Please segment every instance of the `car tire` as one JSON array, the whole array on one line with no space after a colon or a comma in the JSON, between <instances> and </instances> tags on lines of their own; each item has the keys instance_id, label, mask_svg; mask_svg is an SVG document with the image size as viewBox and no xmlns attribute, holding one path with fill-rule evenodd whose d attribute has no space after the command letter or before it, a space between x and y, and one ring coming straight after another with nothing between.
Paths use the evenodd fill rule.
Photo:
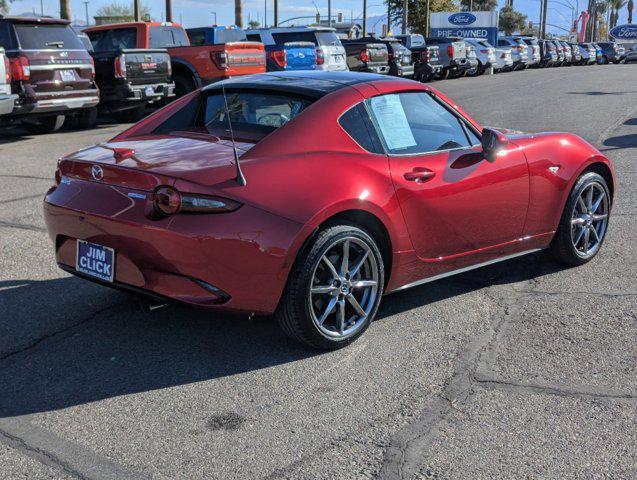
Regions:
<instances>
[{"instance_id":1,"label":"car tire","mask_svg":"<svg viewBox=\"0 0 637 480\"><path fill-rule=\"evenodd\" d=\"M178 74L173 76L173 80L175 84L175 98L179 98L189 93L197 88L197 87L193 78L185 75Z\"/></svg>"},{"instance_id":2,"label":"car tire","mask_svg":"<svg viewBox=\"0 0 637 480\"><path fill-rule=\"evenodd\" d=\"M384 265L380 251L374 239L364 229L352 224L337 224L319 231L311 242L303 250L296 260L289 276L282 299L275 315L283 331L293 339L314 348L328 350L341 348L353 342L365 332L376 314L384 286ZM347 269L343 268L344 251L348 252Z\"/></svg>"},{"instance_id":3,"label":"car tire","mask_svg":"<svg viewBox=\"0 0 637 480\"><path fill-rule=\"evenodd\" d=\"M141 105L130 109L113 112L112 116L120 123L134 123L140 120L144 116L146 107L145 105Z\"/></svg>"},{"instance_id":4,"label":"car tire","mask_svg":"<svg viewBox=\"0 0 637 480\"><path fill-rule=\"evenodd\" d=\"M581 175L576 182L568 198L555 235L550 246L550 251L555 259L562 264L573 266L583 265L596 256L600 249L606 236L611 205L611 199L608 185L602 176L594 172L588 172Z\"/></svg>"},{"instance_id":5,"label":"car tire","mask_svg":"<svg viewBox=\"0 0 637 480\"><path fill-rule=\"evenodd\" d=\"M449 71L447 68L443 68L440 72L435 75L435 79L438 80L444 80L448 78L449 78Z\"/></svg>"},{"instance_id":6,"label":"car tire","mask_svg":"<svg viewBox=\"0 0 637 480\"><path fill-rule=\"evenodd\" d=\"M65 115L54 115L40 118L33 122L26 122L22 125L32 134L43 134L52 133L58 131L63 125L65 121Z\"/></svg>"},{"instance_id":7,"label":"car tire","mask_svg":"<svg viewBox=\"0 0 637 480\"><path fill-rule=\"evenodd\" d=\"M82 110L74 116L67 119L67 122L70 127L77 130L90 129L94 128L97 121L98 111L97 107L90 107Z\"/></svg>"},{"instance_id":8,"label":"car tire","mask_svg":"<svg viewBox=\"0 0 637 480\"><path fill-rule=\"evenodd\" d=\"M608 57L604 55L601 60L601 64L607 65L608 63L609 65L609 61Z\"/></svg>"}]
</instances>

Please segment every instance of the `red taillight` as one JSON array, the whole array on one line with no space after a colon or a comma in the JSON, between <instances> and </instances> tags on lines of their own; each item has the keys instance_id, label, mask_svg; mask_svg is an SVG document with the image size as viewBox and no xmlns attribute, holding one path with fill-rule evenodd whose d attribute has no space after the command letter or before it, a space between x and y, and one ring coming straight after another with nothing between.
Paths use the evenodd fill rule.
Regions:
<instances>
[{"instance_id":1,"label":"red taillight","mask_svg":"<svg viewBox=\"0 0 637 480\"><path fill-rule=\"evenodd\" d=\"M453 57L454 55L454 47L453 45L449 45L447 48L447 52L448 56Z\"/></svg>"},{"instance_id":2,"label":"red taillight","mask_svg":"<svg viewBox=\"0 0 637 480\"><path fill-rule=\"evenodd\" d=\"M488 49L482 49L481 48L480 53L485 54L489 54L490 52L490 50Z\"/></svg>"},{"instance_id":3,"label":"red taillight","mask_svg":"<svg viewBox=\"0 0 637 480\"><path fill-rule=\"evenodd\" d=\"M227 213L237 210L242 204L238 202L225 198L213 196L193 194L181 194L173 188L168 186L163 186L156 189L153 195L153 201L156 212L162 216L169 216L179 212L184 213L206 213L210 214L219 213Z\"/></svg>"},{"instance_id":4,"label":"red taillight","mask_svg":"<svg viewBox=\"0 0 637 480\"><path fill-rule=\"evenodd\" d=\"M5 83L9 84L10 82L11 84L11 70L9 58L6 56L4 56L5 77Z\"/></svg>"},{"instance_id":5,"label":"red taillight","mask_svg":"<svg viewBox=\"0 0 637 480\"><path fill-rule=\"evenodd\" d=\"M323 65L325 62L325 58L323 52L318 47L316 50L316 64L319 65Z\"/></svg>"},{"instance_id":6,"label":"red taillight","mask_svg":"<svg viewBox=\"0 0 637 480\"><path fill-rule=\"evenodd\" d=\"M60 182L61 182L62 176L60 168L58 167L55 172L55 177L54 175L55 182L55 186L59 186Z\"/></svg>"},{"instance_id":7,"label":"red taillight","mask_svg":"<svg viewBox=\"0 0 637 480\"><path fill-rule=\"evenodd\" d=\"M114 74L115 78L126 79L126 61L125 54L122 54L115 58L114 63Z\"/></svg>"},{"instance_id":8,"label":"red taillight","mask_svg":"<svg viewBox=\"0 0 637 480\"><path fill-rule=\"evenodd\" d=\"M30 78L30 67L28 59L24 56L18 56L20 57L10 58L10 73L13 80L18 81L28 81Z\"/></svg>"},{"instance_id":9,"label":"red taillight","mask_svg":"<svg viewBox=\"0 0 637 480\"><path fill-rule=\"evenodd\" d=\"M222 51L220 52L211 52L210 55L212 60L214 61L218 68L223 69L227 69L229 65L229 56L227 51Z\"/></svg>"},{"instance_id":10,"label":"red taillight","mask_svg":"<svg viewBox=\"0 0 637 480\"><path fill-rule=\"evenodd\" d=\"M360 60L365 63L369 62L370 60L369 50L365 49L360 52Z\"/></svg>"},{"instance_id":11,"label":"red taillight","mask_svg":"<svg viewBox=\"0 0 637 480\"><path fill-rule=\"evenodd\" d=\"M286 50L281 50L279 51L274 51L269 53L270 57L278 66L283 68L287 66L287 54Z\"/></svg>"}]
</instances>

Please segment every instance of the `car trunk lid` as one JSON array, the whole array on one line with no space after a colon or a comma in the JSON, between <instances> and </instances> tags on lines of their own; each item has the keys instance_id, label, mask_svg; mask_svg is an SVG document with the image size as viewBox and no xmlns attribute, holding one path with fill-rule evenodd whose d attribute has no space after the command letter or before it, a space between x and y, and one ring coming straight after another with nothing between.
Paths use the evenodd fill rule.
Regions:
<instances>
[{"instance_id":1,"label":"car trunk lid","mask_svg":"<svg viewBox=\"0 0 637 480\"><path fill-rule=\"evenodd\" d=\"M286 53L287 63L287 69L312 69L316 64L316 48L314 44L310 42L284 42L283 47Z\"/></svg>"},{"instance_id":2,"label":"car trunk lid","mask_svg":"<svg viewBox=\"0 0 637 480\"><path fill-rule=\"evenodd\" d=\"M193 132L175 132L174 135L156 135L113 142L108 142L81 150L64 158L59 165L59 175L70 179L74 178L89 181L94 181L109 185L120 186L143 191L151 191L160 185L172 185L178 179L209 186L232 179L235 175L234 155L231 142L212 135ZM247 141L236 141L239 157L255 144Z\"/></svg>"}]
</instances>

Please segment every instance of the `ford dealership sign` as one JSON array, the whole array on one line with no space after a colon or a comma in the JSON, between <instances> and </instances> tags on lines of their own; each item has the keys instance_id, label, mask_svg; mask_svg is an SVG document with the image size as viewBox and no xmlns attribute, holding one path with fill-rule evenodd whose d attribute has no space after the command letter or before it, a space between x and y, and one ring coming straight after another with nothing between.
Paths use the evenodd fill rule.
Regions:
<instances>
[{"instance_id":1,"label":"ford dealership sign","mask_svg":"<svg viewBox=\"0 0 637 480\"><path fill-rule=\"evenodd\" d=\"M495 46L497 45L499 12L495 12L446 12L432 13L430 23L430 35L434 37L449 37L480 38L485 39Z\"/></svg>"},{"instance_id":2,"label":"ford dealership sign","mask_svg":"<svg viewBox=\"0 0 637 480\"><path fill-rule=\"evenodd\" d=\"M476 22L476 16L471 13L465 12L467 13L455 13L449 16L448 20L451 24L459 26L463 26L472 24Z\"/></svg>"},{"instance_id":3,"label":"ford dealership sign","mask_svg":"<svg viewBox=\"0 0 637 480\"><path fill-rule=\"evenodd\" d=\"M637 24L626 24L620 25L614 27L609 31L609 35L616 39L621 40L632 40L637 41Z\"/></svg>"}]
</instances>

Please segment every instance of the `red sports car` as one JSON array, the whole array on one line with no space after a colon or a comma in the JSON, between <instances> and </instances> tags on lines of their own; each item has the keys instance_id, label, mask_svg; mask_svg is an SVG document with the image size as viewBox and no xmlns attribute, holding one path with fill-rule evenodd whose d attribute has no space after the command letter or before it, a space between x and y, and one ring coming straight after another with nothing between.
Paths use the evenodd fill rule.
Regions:
<instances>
[{"instance_id":1,"label":"red sports car","mask_svg":"<svg viewBox=\"0 0 637 480\"><path fill-rule=\"evenodd\" d=\"M353 341L365 331L376 314L381 295L541 249L549 249L560 262L579 266L594 257L604 241L613 197L614 173L608 159L580 137L565 133L526 134L496 131L481 127L455 103L431 87L412 81L361 73L291 72L242 77L218 83L181 98L104 144L83 149L59 160L55 184L45 196L44 214L60 268L84 278L162 301L173 300L200 307L264 314L275 313L283 329L294 338L317 348L339 348Z\"/></svg>"}]
</instances>

